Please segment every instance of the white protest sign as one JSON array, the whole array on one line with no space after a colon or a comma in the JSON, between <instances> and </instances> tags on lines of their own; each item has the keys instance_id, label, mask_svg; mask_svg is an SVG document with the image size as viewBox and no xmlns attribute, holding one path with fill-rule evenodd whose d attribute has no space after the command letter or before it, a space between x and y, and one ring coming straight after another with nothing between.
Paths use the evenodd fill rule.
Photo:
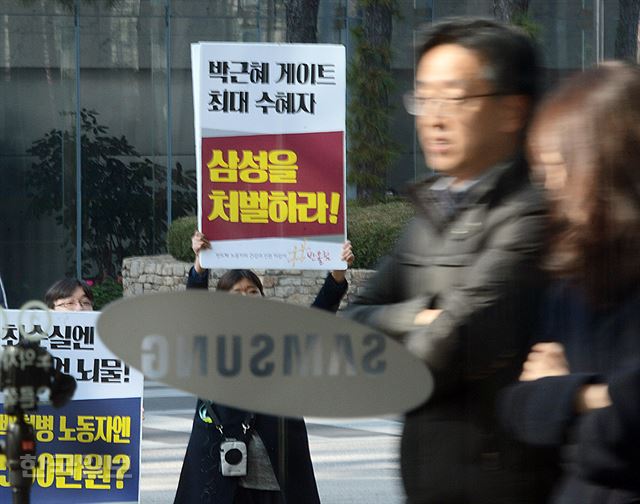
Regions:
<instances>
[{"instance_id":1,"label":"white protest sign","mask_svg":"<svg viewBox=\"0 0 640 504\"><path fill-rule=\"evenodd\" d=\"M346 240L345 193L345 93L346 79L345 48L339 45L298 44L221 43L200 42L191 46L198 187L198 227L212 242L212 248L201 253L200 260L204 267L238 268L344 269L347 265L340 259L342 244Z\"/></svg>"}]
</instances>

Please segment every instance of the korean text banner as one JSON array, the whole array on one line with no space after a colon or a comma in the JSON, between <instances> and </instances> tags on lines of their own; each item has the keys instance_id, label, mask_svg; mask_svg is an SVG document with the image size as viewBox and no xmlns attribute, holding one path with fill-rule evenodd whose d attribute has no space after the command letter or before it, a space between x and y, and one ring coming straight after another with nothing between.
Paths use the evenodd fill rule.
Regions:
<instances>
[{"instance_id":1,"label":"korean text banner","mask_svg":"<svg viewBox=\"0 0 640 504\"><path fill-rule=\"evenodd\" d=\"M40 404L35 412L27 414L27 422L34 427L36 439L36 460L24 460L23 464L37 464L36 477L31 491L32 501L45 504L73 503L139 503L141 427L141 415L143 380L141 373L129 366L105 347L95 329L98 312L57 312L7 310L0 312L0 334L2 346L15 345L23 335L44 334L39 344L52 354L57 367L76 378L77 388L72 401L57 409L47 404ZM0 502L11 502L6 456L0 454ZM0 394L0 436L5 436L9 425L15 419L4 413L4 405L11 399Z\"/></svg>"},{"instance_id":2,"label":"korean text banner","mask_svg":"<svg viewBox=\"0 0 640 504\"><path fill-rule=\"evenodd\" d=\"M340 258L346 228L345 209L345 58L344 47L332 45L199 43L192 45L193 87L195 112L196 154L198 166L198 216L200 229L212 242L212 249L201 254L200 260L205 267L232 268L239 267L317 269L336 269L346 267Z\"/></svg>"}]
</instances>

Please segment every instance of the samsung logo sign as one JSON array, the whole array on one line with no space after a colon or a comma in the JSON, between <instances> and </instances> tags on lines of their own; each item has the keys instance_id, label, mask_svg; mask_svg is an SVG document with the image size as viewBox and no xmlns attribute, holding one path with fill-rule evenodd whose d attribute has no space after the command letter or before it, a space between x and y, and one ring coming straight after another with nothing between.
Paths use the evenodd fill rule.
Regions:
<instances>
[{"instance_id":1,"label":"samsung logo sign","mask_svg":"<svg viewBox=\"0 0 640 504\"><path fill-rule=\"evenodd\" d=\"M225 293L188 291L144 296L118 301L108 306L98 318L97 330L103 342L116 354L147 377L225 405L262 413L284 416L356 417L405 412L420 405L431 393L433 386L432 376L426 366L412 355L398 342L365 326L320 310L243 296L232 296Z\"/></svg>"}]
</instances>

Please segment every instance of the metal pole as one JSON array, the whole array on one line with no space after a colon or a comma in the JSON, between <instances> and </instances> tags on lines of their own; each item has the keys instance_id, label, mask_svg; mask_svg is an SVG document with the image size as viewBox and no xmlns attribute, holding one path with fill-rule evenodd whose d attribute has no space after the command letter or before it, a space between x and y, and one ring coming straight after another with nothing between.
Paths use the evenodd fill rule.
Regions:
<instances>
[{"instance_id":1,"label":"metal pole","mask_svg":"<svg viewBox=\"0 0 640 504\"><path fill-rule=\"evenodd\" d=\"M81 117L80 78L80 31L78 6L79 0L75 0L74 8L76 67L76 121L75 125L76 133L75 137L76 143L76 278L82 278L82 177L82 169L81 156L82 152L81 137L82 139L81 128L82 124Z\"/></svg>"},{"instance_id":2,"label":"metal pole","mask_svg":"<svg viewBox=\"0 0 640 504\"><path fill-rule=\"evenodd\" d=\"M171 52L172 48L171 37L171 0L166 0L165 9L165 40L166 60L167 70L166 75L167 97L167 128L166 132L167 146L167 168L166 183L167 191L166 195L167 199L167 230L172 221L172 171L173 167L172 154L172 104L171 67L172 63Z\"/></svg>"},{"instance_id":3,"label":"metal pole","mask_svg":"<svg viewBox=\"0 0 640 504\"><path fill-rule=\"evenodd\" d=\"M594 10L595 20L596 52L596 64L599 65L604 59L604 6L602 0L595 0L595 6Z\"/></svg>"}]
</instances>

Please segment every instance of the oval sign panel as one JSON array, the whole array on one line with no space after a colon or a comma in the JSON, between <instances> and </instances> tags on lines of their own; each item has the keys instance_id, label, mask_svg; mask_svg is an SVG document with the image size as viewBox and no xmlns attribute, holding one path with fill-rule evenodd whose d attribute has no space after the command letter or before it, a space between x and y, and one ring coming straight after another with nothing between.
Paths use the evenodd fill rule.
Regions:
<instances>
[{"instance_id":1,"label":"oval sign panel","mask_svg":"<svg viewBox=\"0 0 640 504\"><path fill-rule=\"evenodd\" d=\"M403 412L417 407L429 397L433 388L433 379L427 367L395 341L365 326L324 311L264 299L202 291L191 291L148 295L121 300L109 305L99 317L97 327L100 336L109 349L150 378L219 403L257 412L285 416L357 417Z\"/></svg>"}]
</instances>

